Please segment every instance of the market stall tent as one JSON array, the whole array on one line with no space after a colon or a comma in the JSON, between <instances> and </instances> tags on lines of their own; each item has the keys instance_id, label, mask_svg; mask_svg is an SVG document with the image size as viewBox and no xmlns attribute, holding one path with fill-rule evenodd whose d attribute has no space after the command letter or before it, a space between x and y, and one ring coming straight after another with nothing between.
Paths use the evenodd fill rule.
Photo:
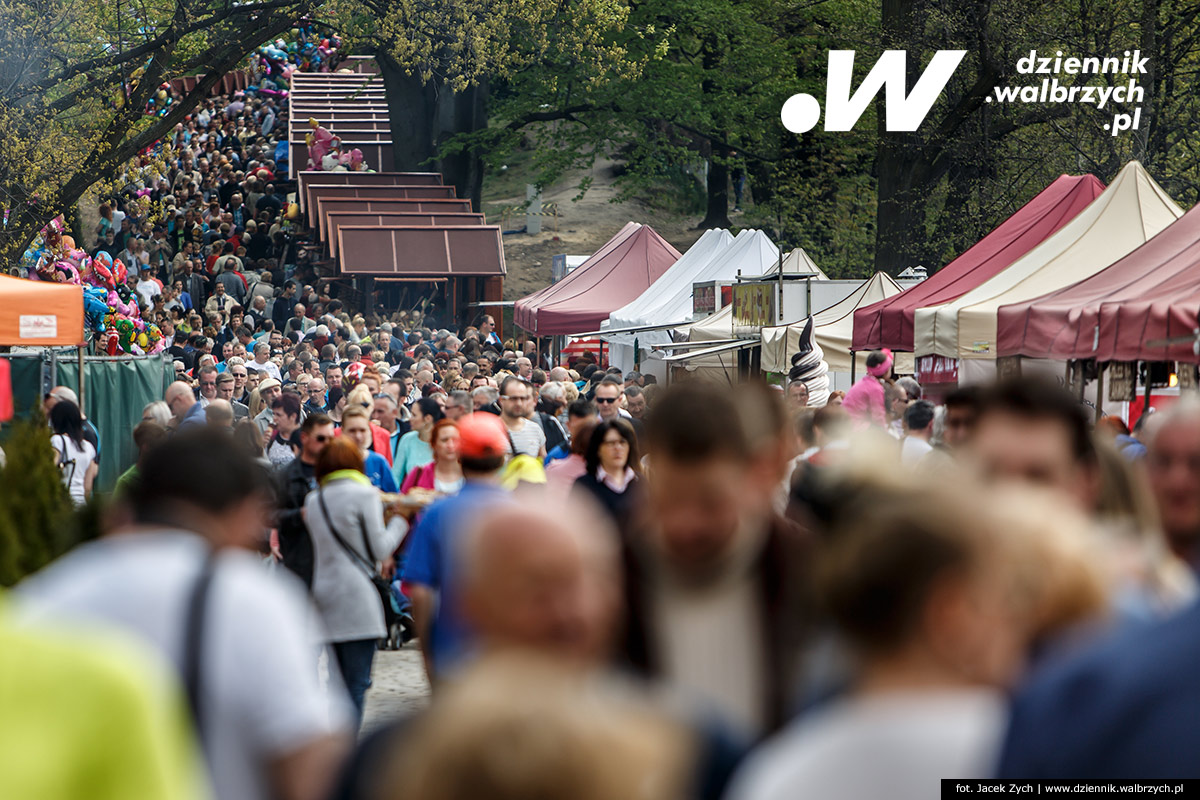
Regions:
<instances>
[{"instance_id":1,"label":"market stall tent","mask_svg":"<svg viewBox=\"0 0 1200 800\"><path fill-rule=\"evenodd\" d=\"M84 313L83 288L79 285L44 282L0 275L0 346L75 346L84 344Z\"/></svg>"},{"instance_id":2,"label":"market stall tent","mask_svg":"<svg viewBox=\"0 0 1200 800\"><path fill-rule=\"evenodd\" d=\"M840 302L813 315L813 339L824 351L824 359L830 372L851 373L851 349L855 310L900 294L903 290L891 277L881 272L877 272L852 294ZM805 319L788 325L768 327L761 330L762 346L761 366L764 371L786 373L792 368L791 357L800 350L800 339L809 318ZM911 353L897 353L894 368L898 374L911 374L913 370L913 357ZM857 355L859 376L865 375L867 351Z\"/></svg>"},{"instance_id":3,"label":"market stall tent","mask_svg":"<svg viewBox=\"0 0 1200 800\"><path fill-rule=\"evenodd\" d=\"M1137 161L1126 165L1103 193L1066 225L999 274L951 302L931 308L919 308L915 315L915 352L919 355L934 354L965 359L995 359L997 355L997 316L1000 306L1026 301L1086 279L1137 248L1181 216L1183 212Z\"/></svg>"},{"instance_id":4,"label":"market stall tent","mask_svg":"<svg viewBox=\"0 0 1200 800\"><path fill-rule=\"evenodd\" d=\"M1200 286L1200 206L1196 206L1144 245L1088 279L1024 303L1008 305L999 309L999 354L1004 356L1015 355L1039 358L1065 359L1094 358L1100 353L1122 353L1122 359L1194 360L1190 343L1174 348L1146 348L1145 342L1190 333L1197 324L1196 307L1193 298ZM1106 336L1101 336L1100 316L1103 309L1110 323Z\"/></svg>"},{"instance_id":5,"label":"market stall tent","mask_svg":"<svg viewBox=\"0 0 1200 800\"><path fill-rule=\"evenodd\" d=\"M567 335L599 328L612 312L636 298L680 258L680 253L649 226L630 222L589 259L560 281L516 301L513 320L520 327L538 336Z\"/></svg>"},{"instance_id":6,"label":"market stall tent","mask_svg":"<svg viewBox=\"0 0 1200 800\"><path fill-rule=\"evenodd\" d=\"M914 318L916 309L935 306L952 301L1001 272L1064 226L1104 191L1104 185L1092 175L1074 176L1062 175L978 242L924 281L899 295L859 309L854 315L854 349L867 351L888 347L895 351L912 351L914 347Z\"/></svg>"},{"instance_id":7,"label":"market stall tent","mask_svg":"<svg viewBox=\"0 0 1200 800\"><path fill-rule=\"evenodd\" d=\"M706 280L733 279L737 274L709 276L713 271L708 266L721 261L720 257L736 240L726 229L710 229L703 234L665 273L634 300L610 314L606 324L608 329L616 329L690 322L692 314L693 283ZM632 345L636 337L647 345L667 343L671 340L666 330L636 333L621 333L605 335L604 339L612 344ZM737 238L749 235L751 231L743 231Z\"/></svg>"}]
</instances>

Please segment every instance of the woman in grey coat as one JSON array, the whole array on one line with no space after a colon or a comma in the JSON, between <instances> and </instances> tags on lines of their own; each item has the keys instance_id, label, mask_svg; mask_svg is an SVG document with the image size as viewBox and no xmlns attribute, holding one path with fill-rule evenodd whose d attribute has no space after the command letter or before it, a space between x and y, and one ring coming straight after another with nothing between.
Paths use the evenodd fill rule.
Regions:
<instances>
[{"instance_id":1,"label":"woman in grey coat","mask_svg":"<svg viewBox=\"0 0 1200 800\"><path fill-rule=\"evenodd\" d=\"M363 474L364 461L358 446L345 436L330 441L316 461L315 476L320 485L305 500L304 515L314 548L313 598L322 616L327 634L347 688L361 719L365 692L370 684L371 667L377 641L387 635L380 595L371 581L371 572L377 572L381 561L387 560L399 543L404 528L384 525L382 496Z\"/></svg>"}]
</instances>

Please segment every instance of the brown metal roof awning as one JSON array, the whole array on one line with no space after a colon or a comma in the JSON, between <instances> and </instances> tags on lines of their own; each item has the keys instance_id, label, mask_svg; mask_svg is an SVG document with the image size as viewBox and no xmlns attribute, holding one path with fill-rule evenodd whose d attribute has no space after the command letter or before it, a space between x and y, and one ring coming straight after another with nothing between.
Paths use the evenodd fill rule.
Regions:
<instances>
[{"instance_id":1,"label":"brown metal roof awning","mask_svg":"<svg viewBox=\"0 0 1200 800\"><path fill-rule=\"evenodd\" d=\"M384 172L339 172L302 170L297 172L298 189L297 197L301 207L307 209L309 204L308 187L315 184L334 185L442 185L442 177L440 173Z\"/></svg>"},{"instance_id":2,"label":"brown metal roof awning","mask_svg":"<svg viewBox=\"0 0 1200 800\"><path fill-rule=\"evenodd\" d=\"M484 215L471 213L430 213L353 211L355 212L334 212L326 214L322 219L329 232L327 240L329 244L331 256L337 257L337 229L344 226L370 226L374 227L417 226L481 226L485 224Z\"/></svg>"},{"instance_id":3,"label":"brown metal roof awning","mask_svg":"<svg viewBox=\"0 0 1200 800\"><path fill-rule=\"evenodd\" d=\"M428 279L439 277L476 277L503 276L506 272L499 226L399 226L393 227L343 226L338 228L341 272L347 274Z\"/></svg>"},{"instance_id":4,"label":"brown metal roof awning","mask_svg":"<svg viewBox=\"0 0 1200 800\"><path fill-rule=\"evenodd\" d=\"M390 198L379 199L363 198L337 198L319 197L315 205L319 221L318 230L319 237L326 242L331 239L328 221L328 214L338 212L397 212L420 213L468 213L472 211L470 201L465 199L443 198L400 199Z\"/></svg>"},{"instance_id":5,"label":"brown metal roof awning","mask_svg":"<svg viewBox=\"0 0 1200 800\"><path fill-rule=\"evenodd\" d=\"M307 210L307 219L309 227L314 227L318 221L317 211L320 199L352 199L356 198L371 199L455 199L455 190L453 186L434 185L402 186L386 185L382 186L346 184L342 185L313 183L307 186L306 190L309 203ZM390 144L386 149L390 156L391 150Z\"/></svg>"}]
</instances>

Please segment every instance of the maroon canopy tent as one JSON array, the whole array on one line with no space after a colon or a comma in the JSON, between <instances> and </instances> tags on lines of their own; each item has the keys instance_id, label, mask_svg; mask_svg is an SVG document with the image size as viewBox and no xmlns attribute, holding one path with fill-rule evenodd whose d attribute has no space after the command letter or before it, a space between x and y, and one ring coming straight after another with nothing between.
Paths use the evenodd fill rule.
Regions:
<instances>
[{"instance_id":1,"label":"maroon canopy tent","mask_svg":"<svg viewBox=\"0 0 1200 800\"><path fill-rule=\"evenodd\" d=\"M680 258L680 253L648 226L630 222L588 259L564 279L515 302L514 323L536 335L567 335L599 328L612 312L635 299Z\"/></svg>"},{"instance_id":2,"label":"maroon canopy tent","mask_svg":"<svg viewBox=\"0 0 1200 800\"><path fill-rule=\"evenodd\" d=\"M972 247L924 281L892 297L857 310L854 315L852 347L856 351L886 348L910 353L914 345L914 316L916 309L950 302L995 276L1053 234L1073 218L1105 190L1104 184L1090 174L1082 176L1062 175Z\"/></svg>"},{"instance_id":3,"label":"maroon canopy tent","mask_svg":"<svg viewBox=\"0 0 1200 800\"><path fill-rule=\"evenodd\" d=\"M1104 352L1121 352L1120 360L1157 359L1167 360L1167 348L1145 349L1143 341L1190 333L1197 323L1195 302L1186 302L1200 287L1200 207L1195 207L1149 241L1109 267L1082 281L1030 301L1001 307L998 318L998 354L1061 359L1094 358ZM1110 322L1107 341L1100 320L1103 311ZM1170 351L1183 354L1192 357L1190 344ZM1130 316L1134 308L1139 316ZM1133 352L1144 354L1126 357Z\"/></svg>"}]
</instances>

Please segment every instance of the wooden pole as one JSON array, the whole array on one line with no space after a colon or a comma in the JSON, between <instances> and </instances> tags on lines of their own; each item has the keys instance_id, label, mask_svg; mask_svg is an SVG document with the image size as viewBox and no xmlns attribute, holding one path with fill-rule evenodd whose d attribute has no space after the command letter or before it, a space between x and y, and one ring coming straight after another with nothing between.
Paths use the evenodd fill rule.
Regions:
<instances>
[{"instance_id":1,"label":"wooden pole","mask_svg":"<svg viewBox=\"0 0 1200 800\"><path fill-rule=\"evenodd\" d=\"M1103 403L1104 383L1104 375L1109 363L1105 362L1098 365L1097 386L1095 418L1095 422L1099 423L1103 416L1103 412L1102 407Z\"/></svg>"}]
</instances>

